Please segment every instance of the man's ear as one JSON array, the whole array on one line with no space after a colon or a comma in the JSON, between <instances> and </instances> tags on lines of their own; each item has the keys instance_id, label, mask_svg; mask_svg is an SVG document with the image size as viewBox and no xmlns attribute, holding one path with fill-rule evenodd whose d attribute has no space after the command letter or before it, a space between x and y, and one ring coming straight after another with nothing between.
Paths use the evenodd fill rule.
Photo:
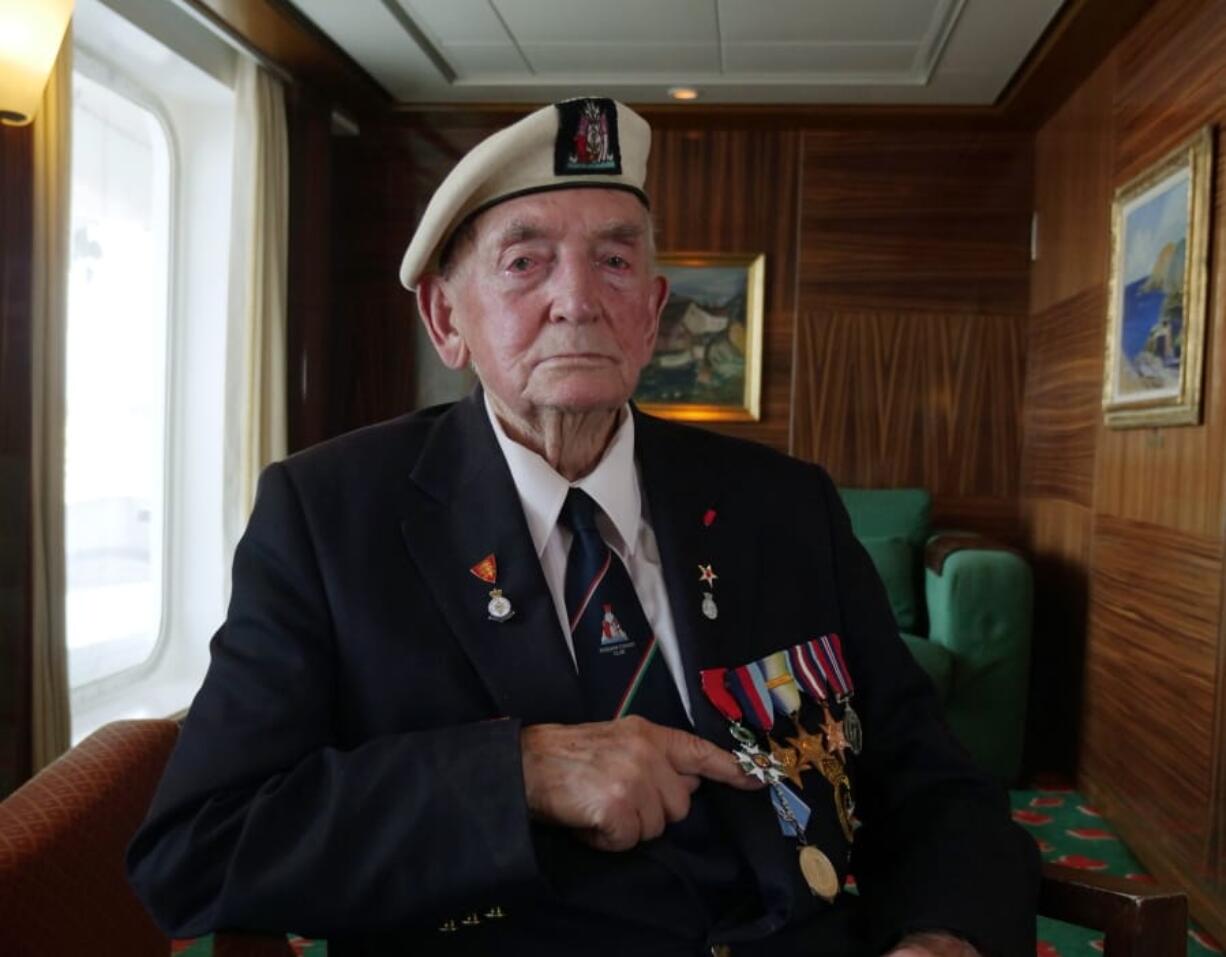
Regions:
<instances>
[{"instance_id":1,"label":"man's ear","mask_svg":"<svg viewBox=\"0 0 1226 957\"><path fill-rule=\"evenodd\" d=\"M455 323L451 293L444 279L437 274L427 273L419 279L416 293L418 309L431 341L442 362L449 368L460 369L466 366L469 360L468 347Z\"/></svg>"},{"instance_id":2,"label":"man's ear","mask_svg":"<svg viewBox=\"0 0 1226 957\"><path fill-rule=\"evenodd\" d=\"M664 308L668 301L670 289L668 280L663 274L657 274L651 281L651 291L649 295L649 307L654 314L654 322L652 326L650 348L654 349L655 340L659 330L660 322Z\"/></svg>"}]
</instances>

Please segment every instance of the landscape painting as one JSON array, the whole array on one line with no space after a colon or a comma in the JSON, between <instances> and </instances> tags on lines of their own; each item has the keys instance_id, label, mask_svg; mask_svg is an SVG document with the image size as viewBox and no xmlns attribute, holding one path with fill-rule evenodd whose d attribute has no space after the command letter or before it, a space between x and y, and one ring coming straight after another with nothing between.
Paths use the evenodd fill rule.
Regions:
<instances>
[{"instance_id":1,"label":"landscape painting","mask_svg":"<svg viewBox=\"0 0 1226 957\"><path fill-rule=\"evenodd\" d=\"M1113 210L1113 248L1104 403L1108 425L1120 426L1198 422L1205 299L1205 260L1208 206L1207 199L1210 141L1203 133L1117 192Z\"/></svg>"},{"instance_id":2,"label":"landscape painting","mask_svg":"<svg viewBox=\"0 0 1226 957\"><path fill-rule=\"evenodd\" d=\"M634 399L644 410L671 418L697 420L755 420L759 419L762 347L764 256L759 254L672 253L659 256L660 269L670 282L670 293L661 320L654 356L642 373Z\"/></svg>"}]
</instances>

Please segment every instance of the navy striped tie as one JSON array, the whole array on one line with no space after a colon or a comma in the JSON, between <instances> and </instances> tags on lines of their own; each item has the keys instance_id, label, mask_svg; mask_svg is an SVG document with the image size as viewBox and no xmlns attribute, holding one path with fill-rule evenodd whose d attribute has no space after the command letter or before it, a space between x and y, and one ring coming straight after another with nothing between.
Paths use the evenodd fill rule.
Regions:
<instances>
[{"instance_id":1,"label":"navy striped tie","mask_svg":"<svg viewBox=\"0 0 1226 957\"><path fill-rule=\"evenodd\" d=\"M583 490L571 488L558 520L574 533L566 566L565 599L579 675L592 720L604 720L635 714L675 727L690 727L675 687L625 566L601 536L596 526L597 504Z\"/></svg>"}]
</instances>

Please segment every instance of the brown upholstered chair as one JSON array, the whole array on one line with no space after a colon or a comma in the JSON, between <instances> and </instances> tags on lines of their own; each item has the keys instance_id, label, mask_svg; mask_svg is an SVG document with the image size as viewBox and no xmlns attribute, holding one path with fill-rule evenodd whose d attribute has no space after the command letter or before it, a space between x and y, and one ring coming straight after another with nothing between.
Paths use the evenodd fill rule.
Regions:
<instances>
[{"instance_id":1,"label":"brown upholstered chair","mask_svg":"<svg viewBox=\"0 0 1226 957\"><path fill-rule=\"evenodd\" d=\"M96 732L0 804L0 953L8 957L42 957L80 954L167 957L171 943L155 926L128 886L123 870L123 852L144 814L177 735L177 724L168 720L119 721ZM1045 864L1039 911L1052 918L1105 931L1105 957L1182 957L1186 952L1187 905L1184 894L1110 877ZM215 957L293 957L284 937L220 934L215 941Z\"/></svg>"},{"instance_id":2,"label":"brown upholstered chair","mask_svg":"<svg viewBox=\"0 0 1226 957\"><path fill-rule=\"evenodd\" d=\"M128 885L123 868L123 852L146 811L177 734L177 723L167 720L118 721L99 730L0 803L0 953L8 957L64 957L79 954L168 957L171 941L156 927ZM285 938L219 935L215 953L241 957L293 957Z\"/></svg>"}]
</instances>

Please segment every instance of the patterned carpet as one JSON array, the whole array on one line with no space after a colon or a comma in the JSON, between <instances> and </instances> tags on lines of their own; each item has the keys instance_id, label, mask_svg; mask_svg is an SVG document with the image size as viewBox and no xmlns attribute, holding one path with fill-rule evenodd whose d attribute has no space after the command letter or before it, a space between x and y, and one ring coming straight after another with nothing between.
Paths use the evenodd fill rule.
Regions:
<instances>
[{"instance_id":1,"label":"patterned carpet","mask_svg":"<svg viewBox=\"0 0 1226 957\"><path fill-rule=\"evenodd\" d=\"M1151 883L1152 879L1095 810L1077 792L1065 790L1011 791L1013 818L1034 836L1044 860L1059 864ZM1037 957L1093 957L1102 953L1102 937L1100 933L1040 917ZM1220 945L1193 923L1188 930L1188 957L1207 957L1223 954Z\"/></svg>"},{"instance_id":2,"label":"patterned carpet","mask_svg":"<svg viewBox=\"0 0 1226 957\"><path fill-rule=\"evenodd\" d=\"M1044 860L1068 866L1125 877L1144 882L1153 881L1094 809L1077 792L1065 790L1020 790L1011 792L1014 819L1034 836ZM1102 935L1097 932L1039 917L1037 957L1098 957L1102 952ZM1188 930L1188 957L1213 957L1224 954L1221 946L1193 923ZM190 941L175 942L171 952L179 957L212 957L212 940L208 937ZM324 943L290 936L290 943L298 957L325 957L327 949Z\"/></svg>"}]
</instances>

